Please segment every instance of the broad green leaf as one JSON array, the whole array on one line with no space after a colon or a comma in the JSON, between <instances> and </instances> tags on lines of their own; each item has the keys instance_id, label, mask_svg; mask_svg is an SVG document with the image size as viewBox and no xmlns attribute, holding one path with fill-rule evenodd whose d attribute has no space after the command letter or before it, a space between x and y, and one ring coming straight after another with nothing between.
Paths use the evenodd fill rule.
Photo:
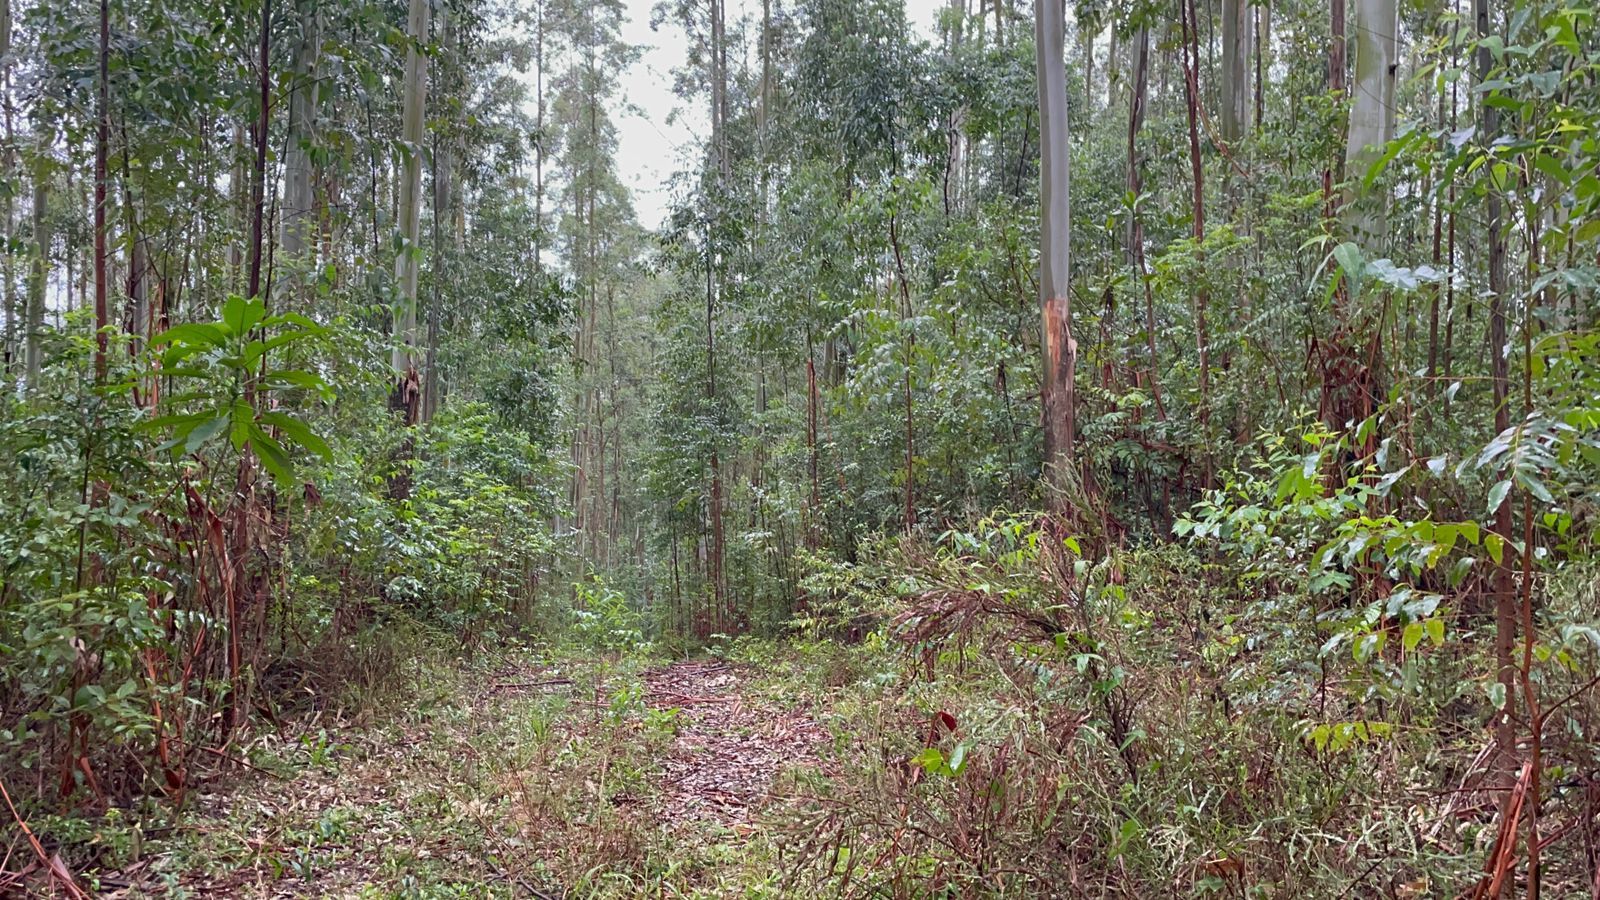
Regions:
<instances>
[{"instance_id":1,"label":"broad green leaf","mask_svg":"<svg viewBox=\"0 0 1600 900\"><path fill-rule=\"evenodd\" d=\"M1487 514L1493 516L1505 500L1511 487L1511 480L1503 480L1498 482L1491 488L1488 498Z\"/></svg>"},{"instance_id":2,"label":"broad green leaf","mask_svg":"<svg viewBox=\"0 0 1600 900\"><path fill-rule=\"evenodd\" d=\"M208 347L221 347L227 344L228 334L222 328L210 323L188 323L176 325L161 332L151 339L151 346L160 346L175 343L191 345L196 350Z\"/></svg>"},{"instance_id":3,"label":"broad green leaf","mask_svg":"<svg viewBox=\"0 0 1600 900\"><path fill-rule=\"evenodd\" d=\"M247 443L261 461L265 469L281 484L285 484L293 479L293 468L292 463L280 444L251 422L248 426Z\"/></svg>"},{"instance_id":4,"label":"broad green leaf","mask_svg":"<svg viewBox=\"0 0 1600 900\"><path fill-rule=\"evenodd\" d=\"M960 775L964 769L967 759L969 744L964 741L957 744L951 753L948 762L948 768L953 775Z\"/></svg>"},{"instance_id":5,"label":"broad green leaf","mask_svg":"<svg viewBox=\"0 0 1600 900\"><path fill-rule=\"evenodd\" d=\"M1426 620L1423 624L1427 635L1435 646L1442 646L1445 636L1445 624L1442 617L1435 616Z\"/></svg>"},{"instance_id":6,"label":"broad green leaf","mask_svg":"<svg viewBox=\"0 0 1600 900\"><path fill-rule=\"evenodd\" d=\"M292 442L328 460L332 460L332 451L326 442L312 431L305 423L284 413L275 411L261 414L258 418L262 424L276 428Z\"/></svg>"},{"instance_id":7,"label":"broad green leaf","mask_svg":"<svg viewBox=\"0 0 1600 900\"><path fill-rule=\"evenodd\" d=\"M1497 681L1493 681L1485 685L1485 692L1494 709L1499 710L1504 709L1507 695L1505 685Z\"/></svg>"},{"instance_id":8,"label":"broad green leaf","mask_svg":"<svg viewBox=\"0 0 1600 900\"><path fill-rule=\"evenodd\" d=\"M1501 535L1495 532L1489 532L1484 535L1483 545L1495 564L1499 565L1503 563L1503 553L1505 545L1505 540Z\"/></svg>"},{"instance_id":9,"label":"broad green leaf","mask_svg":"<svg viewBox=\"0 0 1600 900\"><path fill-rule=\"evenodd\" d=\"M192 453L200 449L205 445L222 434L228 427L230 423L230 417L224 413L215 415L208 420L192 429L184 440L183 449L185 453Z\"/></svg>"},{"instance_id":10,"label":"broad green leaf","mask_svg":"<svg viewBox=\"0 0 1600 900\"><path fill-rule=\"evenodd\" d=\"M941 771L945 765L945 760L941 751L933 747L927 747L910 760L931 774Z\"/></svg>"},{"instance_id":11,"label":"broad green leaf","mask_svg":"<svg viewBox=\"0 0 1600 900\"><path fill-rule=\"evenodd\" d=\"M257 298L245 298L231 294L223 304L223 322L232 334L237 337L246 336L266 315L265 303Z\"/></svg>"}]
</instances>

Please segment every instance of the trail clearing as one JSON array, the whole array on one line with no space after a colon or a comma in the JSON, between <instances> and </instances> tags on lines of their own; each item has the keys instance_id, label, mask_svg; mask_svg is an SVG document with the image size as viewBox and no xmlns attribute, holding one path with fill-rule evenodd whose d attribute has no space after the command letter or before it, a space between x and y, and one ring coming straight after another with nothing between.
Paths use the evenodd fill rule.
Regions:
<instances>
[{"instance_id":1,"label":"trail clearing","mask_svg":"<svg viewBox=\"0 0 1600 900\"><path fill-rule=\"evenodd\" d=\"M750 845L783 771L823 769L828 733L807 715L781 707L757 688L763 672L718 661L684 661L644 670L628 662L510 663L413 692L388 722L311 715L290 735L262 735L241 750L236 766L195 797L182 825L139 836L106 830L107 855L126 854L126 862L97 875L101 896L361 897L502 896L506 897L629 896L665 884L715 897L723 880L747 881L737 869L752 864Z\"/></svg>"}]
</instances>

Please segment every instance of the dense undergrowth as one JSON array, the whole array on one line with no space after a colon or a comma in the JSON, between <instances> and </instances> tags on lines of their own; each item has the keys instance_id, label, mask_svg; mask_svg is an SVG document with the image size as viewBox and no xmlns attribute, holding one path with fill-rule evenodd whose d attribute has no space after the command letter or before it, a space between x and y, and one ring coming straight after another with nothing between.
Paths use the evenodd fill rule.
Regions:
<instances>
[{"instance_id":1,"label":"dense undergrowth","mask_svg":"<svg viewBox=\"0 0 1600 900\"><path fill-rule=\"evenodd\" d=\"M1027 523L1002 523L882 561L892 572L916 572L910 601L889 625L837 659L855 688L833 711L844 759L856 761L802 825L812 878L850 895L1177 896L1451 896L1476 881L1496 835L1499 791L1493 751L1492 661L1472 648L1473 615L1451 614L1447 639L1412 642L1395 622L1387 648L1358 659L1337 639L1342 619L1317 614L1306 596L1260 594L1237 614L1222 612L1234 579L1259 573L1227 562L1201 562L1178 548L1121 553L1093 564L1039 545ZM1592 758L1594 644L1586 636L1570 647L1571 664L1547 662L1533 674L1544 691L1570 699L1546 742L1546 766L1564 781L1540 813L1561 838L1547 851L1546 889L1587 890L1586 842L1595 810L1582 786ZM1548 612L1553 621L1574 612L1592 622L1591 588L1572 608ZM830 644L805 645L825 659Z\"/></svg>"},{"instance_id":2,"label":"dense undergrowth","mask_svg":"<svg viewBox=\"0 0 1600 900\"><path fill-rule=\"evenodd\" d=\"M0 527L0 775L23 810L58 806L105 810L150 796L181 806L192 779L204 780L228 756L236 734L253 735L295 712L349 704L366 691L384 689L417 654L458 654L492 646L548 617L534 606L550 596L541 583L557 555L547 523L553 475L526 435L481 404L459 403L413 435L386 425L325 442L301 419L239 406L240 380L225 372L168 381L189 391L169 404L186 411L158 417L116 395L144 382L145 370L129 366L112 388L78 388L74 371L62 372L51 407L9 397L0 424L0 504L10 512ZM386 384L360 374L361 354L375 352L358 327L307 327L298 367L274 368L280 388L317 408L316 431L325 433L383 403ZM280 442L294 443L305 459L288 469ZM405 480L407 500L394 502L394 484Z\"/></svg>"},{"instance_id":3,"label":"dense undergrowth","mask_svg":"<svg viewBox=\"0 0 1600 900\"><path fill-rule=\"evenodd\" d=\"M1451 896L1476 881L1495 837L1497 801L1486 659L1466 642L1473 617L1450 614L1447 640L1396 641L1361 661L1342 647L1317 657L1336 621L1266 596L1236 617L1211 612L1244 571L1177 547L1121 552L1091 563L1034 518L1005 518L928 542L888 544L879 556L817 571L848 604L815 614L782 642L738 638L711 650L742 675L742 698L764 719L806 716L830 735L816 753L788 756L751 829L685 828L660 818L664 766L693 696L652 697L647 678L670 660L649 652L604 650L591 630L562 643L404 666L361 705L309 714L242 742L232 775L203 786L182 811L154 802L87 817L41 817L34 828L99 885L162 884L175 895L304 893L372 897L517 896L972 896ZM1540 813L1556 838L1546 853L1546 889L1561 897L1587 889L1583 848L1594 814L1582 785L1596 701L1581 689L1595 670L1594 650L1580 647L1535 672L1544 691L1571 696L1545 751L1550 773L1562 780Z\"/></svg>"},{"instance_id":4,"label":"dense undergrowth","mask_svg":"<svg viewBox=\"0 0 1600 900\"><path fill-rule=\"evenodd\" d=\"M1179 523L1189 542L1085 556L1082 541L1048 516L999 516L929 539L885 540L850 563L812 558L806 587L815 601L781 642L718 639L707 650L745 673L744 695L768 717L806 715L831 735L816 757L789 759L753 829L684 831L658 818L664 761L682 722L678 695L652 701L642 679L688 647L641 642L653 625L597 578L578 588L585 609L553 644L437 653L438 637L357 642L356 647L408 661L374 680L352 706L329 705L240 739L230 775L202 782L181 810L156 800L76 816L35 818L35 831L102 886L161 883L182 891L338 893L353 896L758 896L1451 896L1475 883L1493 856L1506 777L1492 734L1499 701L1484 614L1459 592L1419 602L1395 584L1363 606L1335 547L1351 526L1314 503L1256 510L1249 499L1279 490L1282 471L1265 480L1245 475ZM1594 815L1592 727L1597 714L1594 567L1578 561L1537 582L1540 628L1529 679L1547 702L1544 882L1553 897L1586 891Z\"/></svg>"},{"instance_id":5,"label":"dense undergrowth","mask_svg":"<svg viewBox=\"0 0 1600 900\"><path fill-rule=\"evenodd\" d=\"M1596 834L1597 574L1589 539L1588 431L1540 424L1582 421L1583 409L1527 422L1465 461L1349 459L1348 440L1314 429L1259 439L1260 455L1174 522L1175 541L1118 547L1094 515L999 514L936 535L865 540L850 560L819 553L800 558L804 603L777 643L721 635L696 643L600 575L542 585L554 553L540 524L536 475L480 438L495 420L464 405L419 433L408 501L387 498L394 451L348 448L304 490L272 503L280 545L252 548L281 580L247 632L271 661L247 667L249 710L230 723L226 615L208 578L227 574L213 559L177 578L173 553L210 551L205 468L87 470L107 499L88 510L62 488L17 494L29 529L58 528L56 540L19 544L8 573L6 782L13 791L45 852L92 879L224 891L297 879L298 890L422 897L536 883L578 896L835 894L845 896L1434 896L1455 894L1485 878L1525 879L1529 827L1537 825L1543 884L1557 896L1586 889ZM763 703L811 717L832 735L819 760L796 760L753 828L693 844L651 813L681 709L647 699L640 673L698 651L744 666ZM1490 578L1519 553L1470 510L1474 491L1509 502L1554 489L1568 501L1532 530L1537 546L1514 585L1527 622L1506 678L1497 668ZM56 419L18 416L7 431L17 465L70 485L73 432ZM101 568L91 587L54 597L77 539ZM1503 454L1524 461L1511 488L1482 482L1477 471ZM170 544L122 546L124 528L169 528ZM1435 493L1434 515L1413 516L1395 486ZM1534 763L1542 785L1530 813L1506 814L1505 798L1531 794ZM136 427L102 423L95 440L147 441ZM387 830L407 837L393 849L354 836ZM308 779L333 801L298 805ZM186 488L177 501L151 486L173 476Z\"/></svg>"},{"instance_id":6,"label":"dense undergrowth","mask_svg":"<svg viewBox=\"0 0 1600 900\"><path fill-rule=\"evenodd\" d=\"M684 151L659 227L636 221L616 123L634 58L620 0L113 0L77 4L0 2L0 647L0 891L395 896L1305 897L1600 896L1600 564L1595 544L1600 503L1600 76L1594 9L1581 0L1438 3L1071 3L1011 0L953 3L921 34L901 0L772 0L729 15L722 0L649 4L689 52L667 82L712 120L710 139Z\"/></svg>"}]
</instances>

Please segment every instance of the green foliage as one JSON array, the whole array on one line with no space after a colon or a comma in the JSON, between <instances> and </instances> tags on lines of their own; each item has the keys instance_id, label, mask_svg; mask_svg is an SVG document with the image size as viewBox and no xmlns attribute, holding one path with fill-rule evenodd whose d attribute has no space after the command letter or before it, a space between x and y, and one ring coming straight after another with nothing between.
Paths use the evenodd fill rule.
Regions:
<instances>
[{"instance_id":1,"label":"green foliage","mask_svg":"<svg viewBox=\"0 0 1600 900\"><path fill-rule=\"evenodd\" d=\"M598 574L590 577L573 585L574 599L572 607L572 632L574 639L587 648L595 651L648 653L650 646L644 635L641 615L624 594L610 586Z\"/></svg>"},{"instance_id":2,"label":"green foliage","mask_svg":"<svg viewBox=\"0 0 1600 900\"><path fill-rule=\"evenodd\" d=\"M284 487L294 478L293 465L284 444L310 451L329 461L333 455L329 445L300 419L274 408L277 392L303 391L327 403L334 399L332 389L319 374L305 369L268 366L269 355L325 333L323 328L298 312L269 316L263 300L229 295L217 321L179 324L158 334L151 341L153 347L163 347L155 377L182 379L193 387L165 399L168 406L194 410L155 417L146 426L169 437L155 449L183 454L200 453L213 441L225 435L235 452L248 448Z\"/></svg>"}]
</instances>

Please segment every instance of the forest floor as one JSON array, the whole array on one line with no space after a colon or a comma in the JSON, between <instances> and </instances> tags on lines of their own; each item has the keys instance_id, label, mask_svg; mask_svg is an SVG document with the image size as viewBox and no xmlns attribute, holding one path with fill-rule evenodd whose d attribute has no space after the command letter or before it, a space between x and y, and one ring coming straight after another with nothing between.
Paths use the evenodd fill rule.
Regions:
<instances>
[{"instance_id":1,"label":"forest floor","mask_svg":"<svg viewBox=\"0 0 1600 900\"><path fill-rule=\"evenodd\" d=\"M478 669L417 673L386 714L308 715L289 733L260 736L181 815L161 821L112 818L89 837L105 864L80 876L106 897L425 897L710 896L782 894L773 846L760 821L794 779L826 777L829 735L775 669L706 659L665 664L638 659L517 659Z\"/></svg>"}]
</instances>

